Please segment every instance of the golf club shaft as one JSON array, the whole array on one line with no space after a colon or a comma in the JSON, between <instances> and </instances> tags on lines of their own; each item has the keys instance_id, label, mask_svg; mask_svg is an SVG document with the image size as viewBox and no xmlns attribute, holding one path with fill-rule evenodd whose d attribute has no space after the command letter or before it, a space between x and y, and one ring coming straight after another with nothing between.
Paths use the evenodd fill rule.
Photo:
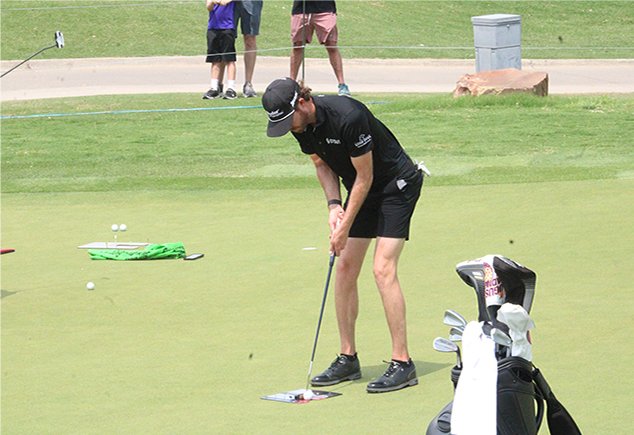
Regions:
<instances>
[{"instance_id":1,"label":"golf club shaft","mask_svg":"<svg viewBox=\"0 0 634 435\"><path fill-rule=\"evenodd\" d=\"M0 78L3 77L9 73L25 63L37 55L45 50L55 47L56 47L56 44L43 48L23 61L13 67L0 75Z\"/></svg>"},{"instance_id":2,"label":"golf club shaft","mask_svg":"<svg viewBox=\"0 0 634 435\"><path fill-rule=\"evenodd\" d=\"M329 284L335 259L335 253L333 252L330 257L328 270L325 287L324 293L322 301L318 323L312 352L307 379L307 384L306 389L308 389L311 374L318 341L319 334L326 302Z\"/></svg>"}]
</instances>

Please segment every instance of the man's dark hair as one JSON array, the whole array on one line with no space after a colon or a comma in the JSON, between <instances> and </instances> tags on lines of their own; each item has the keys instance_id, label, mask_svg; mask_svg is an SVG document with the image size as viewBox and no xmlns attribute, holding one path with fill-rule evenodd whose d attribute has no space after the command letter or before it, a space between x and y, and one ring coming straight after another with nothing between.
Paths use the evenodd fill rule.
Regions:
<instances>
[{"instance_id":1,"label":"man's dark hair","mask_svg":"<svg viewBox=\"0 0 634 435\"><path fill-rule=\"evenodd\" d=\"M305 101L309 101L313 98L312 97L311 93L312 89L306 86L302 83L300 83L301 88L300 92L299 97L305 100Z\"/></svg>"}]
</instances>

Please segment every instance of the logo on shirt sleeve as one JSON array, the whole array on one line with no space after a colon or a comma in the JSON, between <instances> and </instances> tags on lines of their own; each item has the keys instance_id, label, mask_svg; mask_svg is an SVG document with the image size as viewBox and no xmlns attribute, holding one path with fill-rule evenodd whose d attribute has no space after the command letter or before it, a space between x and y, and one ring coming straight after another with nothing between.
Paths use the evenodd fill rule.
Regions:
<instances>
[{"instance_id":1,"label":"logo on shirt sleeve","mask_svg":"<svg viewBox=\"0 0 634 435\"><path fill-rule=\"evenodd\" d=\"M372 140L372 136L370 135L361 134L359 137L359 140L354 144L357 148L361 148L365 146L371 142Z\"/></svg>"}]
</instances>

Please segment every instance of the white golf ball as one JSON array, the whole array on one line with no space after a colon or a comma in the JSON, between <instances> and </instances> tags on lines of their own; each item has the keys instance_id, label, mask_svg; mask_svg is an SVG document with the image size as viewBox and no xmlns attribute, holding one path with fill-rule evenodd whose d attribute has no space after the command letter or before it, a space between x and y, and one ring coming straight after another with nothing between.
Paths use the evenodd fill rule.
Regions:
<instances>
[{"instance_id":1,"label":"white golf ball","mask_svg":"<svg viewBox=\"0 0 634 435\"><path fill-rule=\"evenodd\" d=\"M86 287L87 287L88 290L92 290L96 287L95 286L93 282L89 282Z\"/></svg>"},{"instance_id":2,"label":"white golf ball","mask_svg":"<svg viewBox=\"0 0 634 435\"><path fill-rule=\"evenodd\" d=\"M311 400L314 396L314 392L313 394L312 390L306 390L303 395L305 400Z\"/></svg>"},{"instance_id":3,"label":"white golf ball","mask_svg":"<svg viewBox=\"0 0 634 435\"><path fill-rule=\"evenodd\" d=\"M119 228L117 224L113 224L111 227L112 231L118 231Z\"/></svg>"},{"instance_id":4,"label":"white golf ball","mask_svg":"<svg viewBox=\"0 0 634 435\"><path fill-rule=\"evenodd\" d=\"M127 227L125 224L122 224L119 226L119 230L122 231L126 231Z\"/></svg>"}]
</instances>

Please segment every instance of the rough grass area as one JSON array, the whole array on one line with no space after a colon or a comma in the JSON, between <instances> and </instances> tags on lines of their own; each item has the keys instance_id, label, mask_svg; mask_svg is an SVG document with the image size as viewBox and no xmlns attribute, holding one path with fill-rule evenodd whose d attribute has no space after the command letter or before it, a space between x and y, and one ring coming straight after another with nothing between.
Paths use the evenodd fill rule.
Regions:
<instances>
[{"instance_id":1,"label":"rough grass area","mask_svg":"<svg viewBox=\"0 0 634 435\"><path fill-rule=\"evenodd\" d=\"M474 58L472 16L501 13L522 15L522 57L532 59L589 58L633 58L634 8L629 1L536 1L338 1L339 43L345 58ZM2 60L24 59L38 50L53 43L53 33L59 29L65 34L66 46L63 50L47 50L38 58L134 57L157 56L202 56L207 52L205 35L207 12L203 2L161 0L89 1L39 1L4 0L1 7ZM267 0L264 6L258 46L262 54L284 56L290 55L290 13L292 2ZM311 57L325 57L325 50L314 42L307 53ZM242 39L238 37L236 50L243 50ZM466 49L450 49L446 47L466 47Z\"/></svg>"},{"instance_id":2,"label":"rough grass area","mask_svg":"<svg viewBox=\"0 0 634 435\"><path fill-rule=\"evenodd\" d=\"M2 192L66 192L181 189L192 190L294 188L318 186L310 159L302 154L291 134L277 140L265 136L266 117L257 100L250 100L251 108L232 108L236 102L221 101L205 106L185 94L77 98L3 103L2 129ZM360 99L369 103L372 110L396 135L412 158L425 161L433 175L427 182L430 186L519 183L575 180L631 178L634 170L634 155L628 136L634 117L634 98L630 96L553 96L546 98L523 96L455 99L447 95L427 95L411 97L388 95L360 95ZM219 110L136 113L103 113L101 112L171 109L224 108ZM100 114L71 116L47 116L31 118L6 118L13 116L95 113Z\"/></svg>"}]
</instances>

